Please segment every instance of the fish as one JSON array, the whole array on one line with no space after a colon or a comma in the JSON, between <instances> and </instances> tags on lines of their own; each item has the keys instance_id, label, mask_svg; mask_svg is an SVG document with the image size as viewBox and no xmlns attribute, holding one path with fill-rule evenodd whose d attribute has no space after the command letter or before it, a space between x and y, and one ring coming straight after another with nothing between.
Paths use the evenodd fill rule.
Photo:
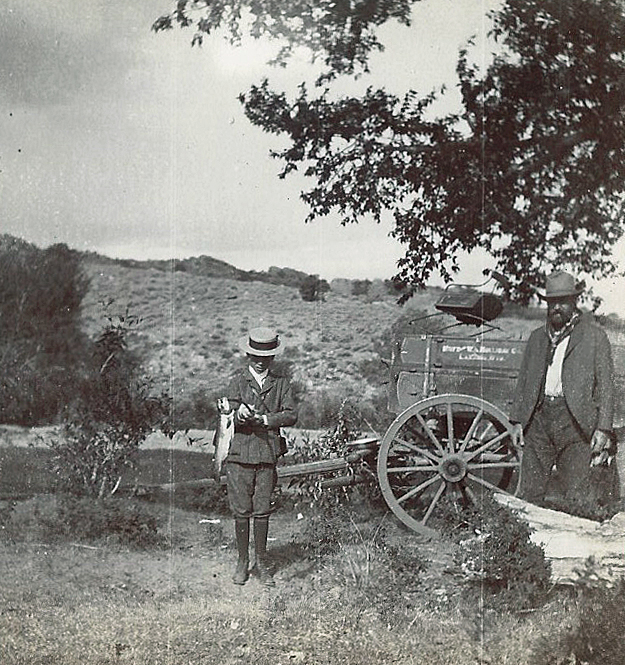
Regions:
<instances>
[{"instance_id":1,"label":"fish","mask_svg":"<svg viewBox=\"0 0 625 665\"><path fill-rule=\"evenodd\" d=\"M229 453L230 447L234 434L234 410L231 406L227 398L223 397L217 399L217 406L219 418L213 441L214 449L214 465L216 476L218 479L221 474L223 463Z\"/></svg>"}]
</instances>

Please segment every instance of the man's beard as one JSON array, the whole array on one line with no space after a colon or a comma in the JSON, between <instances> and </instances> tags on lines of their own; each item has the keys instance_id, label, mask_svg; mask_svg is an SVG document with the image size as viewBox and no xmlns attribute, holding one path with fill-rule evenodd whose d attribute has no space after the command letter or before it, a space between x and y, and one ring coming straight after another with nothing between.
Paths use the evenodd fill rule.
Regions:
<instances>
[{"instance_id":1,"label":"man's beard","mask_svg":"<svg viewBox=\"0 0 625 665\"><path fill-rule=\"evenodd\" d=\"M557 331L564 327L570 318L566 319L562 314L558 313L554 313L549 316L549 321L552 328Z\"/></svg>"}]
</instances>

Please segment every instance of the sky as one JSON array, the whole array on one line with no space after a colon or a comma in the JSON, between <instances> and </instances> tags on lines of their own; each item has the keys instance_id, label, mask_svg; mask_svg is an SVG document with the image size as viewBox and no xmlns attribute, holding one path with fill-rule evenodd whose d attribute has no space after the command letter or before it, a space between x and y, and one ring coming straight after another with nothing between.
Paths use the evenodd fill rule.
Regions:
<instances>
[{"instance_id":1,"label":"sky","mask_svg":"<svg viewBox=\"0 0 625 665\"><path fill-rule=\"evenodd\" d=\"M307 184L302 176L277 177L281 164L268 156L271 149L281 147L280 138L266 135L248 122L236 97L266 75L275 86L292 92L301 80L312 81L316 72L302 53L283 70L267 66L273 47L250 41L237 49L216 35L199 48L190 46L192 31L178 30L156 34L150 30L153 21L174 6L169 0L37 0L1 0L0 19L0 230L43 247L60 242L80 250L89 250L117 258L182 258L206 254L245 269L266 270L271 266L290 267L327 278L391 278L403 248L389 236L390 227L367 220L342 228L335 217L304 224L308 210L298 197ZM373 85L400 94L411 88L425 93L447 81L449 92L443 104L451 110L458 101L454 72L458 49L471 35L477 35L477 57L488 58L492 45L486 40L486 12L495 0L425 0L415 7L412 29L390 24L381 33L387 51L371 60L372 74L351 87ZM605 299L604 311L625 315L625 280L604 280L594 287ZM477 281L489 258L481 252L464 260L460 281ZM621 266L625 270L625 243L617 248Z\"/></svg>"}]
</instances>

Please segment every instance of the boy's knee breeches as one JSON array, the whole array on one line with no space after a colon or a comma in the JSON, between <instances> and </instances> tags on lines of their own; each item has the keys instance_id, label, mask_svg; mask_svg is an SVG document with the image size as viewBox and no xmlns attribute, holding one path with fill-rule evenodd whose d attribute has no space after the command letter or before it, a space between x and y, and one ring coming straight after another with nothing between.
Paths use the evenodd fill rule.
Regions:
<instances>
[{"instance_id":1,"label":"boy's knee breeches","mask_svg":"<svg viewBox=\"0 0 625 665\"><path fill-rule=\"evenodd\" d=\"M269 464L241 464L230 461L226 463L226 470L228 497L230 508L235 518L256 517L267 517L271 511L271 496L276 484L277 474L275 465Z\"/></svg>"}]
</instances>

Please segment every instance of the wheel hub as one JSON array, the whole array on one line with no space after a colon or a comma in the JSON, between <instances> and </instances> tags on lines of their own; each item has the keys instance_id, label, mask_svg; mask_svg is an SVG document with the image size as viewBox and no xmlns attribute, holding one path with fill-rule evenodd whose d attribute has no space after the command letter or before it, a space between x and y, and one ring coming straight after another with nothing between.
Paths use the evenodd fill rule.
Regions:
<instances>
[{"instance_id":1,"label":"wheel hub","mask_svg":"<svg viewBox=\"0 0 625 665\"><path fill-rule=\"evenodd\" d=\"M451 455L442 460L439 466L439 472L446 481L451 482L458 482L466 476L468 468L466 463L459 455Z\"/></svg>"}]
</instances>

